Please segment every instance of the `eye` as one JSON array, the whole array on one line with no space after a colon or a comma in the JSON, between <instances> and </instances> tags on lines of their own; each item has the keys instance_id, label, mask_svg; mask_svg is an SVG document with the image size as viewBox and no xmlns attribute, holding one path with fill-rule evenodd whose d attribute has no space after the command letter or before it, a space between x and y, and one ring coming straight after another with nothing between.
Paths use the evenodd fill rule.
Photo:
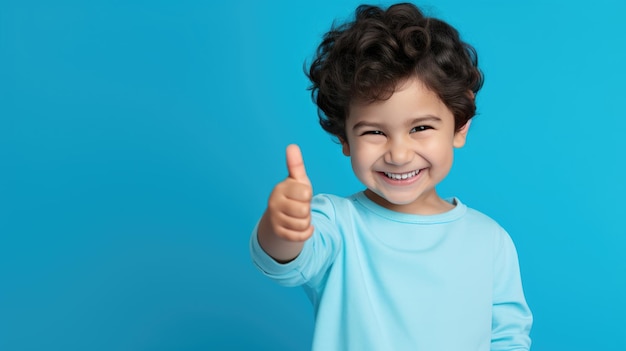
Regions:
<instances>
[{"instance_id":1,"label":"eye","mask_svg":"<svg viewBox=\"0 0 626 351\"><path fill-rule=\"evenodd\" d=\"M361 136L368 135L385 135L382 131L378 130L367 130L369 131L364 131L361 135Z\"/></svg>"},{"instance_id":2,"label":"eye","mask_svg":"<svg viewBox=\"0 0 626 351\"><path fill-rule=\"evenodd\" d=\"M429 129L434 129L433 127L426 125L420 125L411 129L410 133L421 132L421 131L425 131Z\"/></svg>"}]
</instances>

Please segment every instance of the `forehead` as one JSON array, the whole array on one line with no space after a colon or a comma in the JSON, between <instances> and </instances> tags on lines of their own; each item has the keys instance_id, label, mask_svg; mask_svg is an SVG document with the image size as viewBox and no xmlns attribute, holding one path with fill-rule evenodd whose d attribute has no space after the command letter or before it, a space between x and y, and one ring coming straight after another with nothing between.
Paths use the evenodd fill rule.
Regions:
<instances>
[{"instance_id":1,"label":"forehead","mask_svg":"<svg viewBox=\"0 0 626 351\"><path fill-rule=\"evenodd\" d=\"M438 96L417 78L410 78L397 85L393 93L388 99L371 102L355 101L351 103L348 117L347 124L352 125L362 120L394 120L413 119L426 116L434 116L438 117L444 121L448 120L453 121L453 114Z\"/></svg>"}]
</instances>

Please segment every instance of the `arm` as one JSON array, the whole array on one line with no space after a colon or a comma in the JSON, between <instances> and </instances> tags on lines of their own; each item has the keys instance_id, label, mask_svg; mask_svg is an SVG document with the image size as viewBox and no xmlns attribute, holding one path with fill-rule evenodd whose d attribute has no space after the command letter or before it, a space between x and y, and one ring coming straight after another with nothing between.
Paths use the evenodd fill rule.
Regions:
<instances>
[{"instance_id":1,"label":"arm","mask_svg":"<svg viewBox=\"0 0 626 351\"><path fill-rule=\"evenodd\" d=\"M312 187L306 172L300 149L297 145L289 145L286 150L287 166L289 173L287 178L275 186L269 198L267 208L259 223L257 235L259 244L263 250L277 262L284 263L291 261L299 255L306 240L312 236L314 230L311 224L311 211Z\"/></svg>"},{"instance_id":2,"label":"arm","mask_svg":"<svg viewBox=\"0 0 626 351\"><path fill-rule=\"evenodd\" d=\"M495 246L496 250L495 257L492 323L492 335L491 350L514 350L525 351L530 349L531 341L529 335L532 325L532 314L525 300L522 286L517 253L512 241L507 233L503 232Z\"/></svg>"}]
</instances>

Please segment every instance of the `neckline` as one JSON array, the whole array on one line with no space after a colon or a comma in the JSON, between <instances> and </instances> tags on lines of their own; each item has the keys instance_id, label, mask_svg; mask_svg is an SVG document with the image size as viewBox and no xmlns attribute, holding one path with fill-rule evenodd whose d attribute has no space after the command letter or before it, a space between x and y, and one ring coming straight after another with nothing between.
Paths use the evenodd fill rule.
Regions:
<instances>
[{"instance_id":1,"label":"neckline","mask_svg":"<svg viewBox=\"0 0 626 351\"><path fill-rule=\"evenodd\" d=\"M398 222L421 224L433 224L450 222L456 220L461 217L466 213L467 207L457 197L445 198L444 200L455 206L454 208L448 211L439 214L429 215L411 214L393 211L383 207L377 204L368 198L363 191L356 193L353 197L353 201L358 203L371 212L379 216Z\"/></svg>"}]
</instances>

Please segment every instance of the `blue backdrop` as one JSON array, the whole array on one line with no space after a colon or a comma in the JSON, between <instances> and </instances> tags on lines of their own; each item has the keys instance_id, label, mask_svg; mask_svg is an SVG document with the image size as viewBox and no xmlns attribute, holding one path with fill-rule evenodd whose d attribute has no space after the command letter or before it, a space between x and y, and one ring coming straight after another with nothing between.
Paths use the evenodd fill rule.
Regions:
<instances>
[{"instance_id":1,"label":"blue backdrop","mask_svg":"<svg viewBox=\"0 0 626 351\"><path fill-rule=\"evenodd\" d=\"M288 143L300 143L315 191L347 195L361 189L339 147L319 128L302 67L333 20L349 17L358 1L229 1L71 1L1 0L0 5L0 350L306 350L312 338L312 309L301 290L278 287L254 270L248 255L249 233L263 210L272 186L286 175L284 149ZM626 56L625 4L622 0L501 2L497 1L422 0L425 10L457 26L465 39L476 47L487 81L478 96L478 111L465 148L458 151L455 167L439 189L444 196L455 196L499 221L517 243L527 299L535 315L533 350L626 350L626 231L624 227L624 155Z\"/></svg>"}]
</instances>

